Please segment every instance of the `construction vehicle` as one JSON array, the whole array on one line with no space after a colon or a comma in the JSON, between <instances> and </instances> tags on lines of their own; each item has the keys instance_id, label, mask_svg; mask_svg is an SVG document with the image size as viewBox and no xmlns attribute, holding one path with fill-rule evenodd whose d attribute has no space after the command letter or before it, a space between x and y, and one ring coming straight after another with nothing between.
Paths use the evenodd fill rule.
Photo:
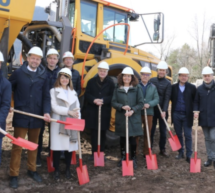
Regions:
<instances>
[{"instance_id":1,"label":"construction vehicle","mask_svg":"<svg viewBox=\"0 0 215 193\"><path fill-rule=\"evenodd\" d=\"M82 92L80 96L79 95L82 106L84 105L84 93L88 80L97 75L97 66L102 61L106 61L110 67L109 74L116 82L116 76L121 72L124 67L129 66L133 68L135 75L139 78L139 73L142 67L147 66L152 70L152 77L157 75L156 69L159 59L153 55L136 48L138 46L145 44L153 44L162 43L164 35L164 16L161 12L146 14L137 14L132 9L102 0L55 0L45 10L49 15L48 20L40 21L31 21L32 15L35 5L35 0L0 0L0 23L1 29L5 29L3 33L8 35L5 36L0 34L0 50L4 52L4 57L8 58L7 65L3 64L3 68L5 75L12 72L13 67L14 49L13 43L17 37L22 43L22 50L20 60L20 65L26 59L28 51L32 46L39 46L43 50L44 56L49 48L54 48L58 50L60 54L59 62L62 63L62 56L65 51L71 50L75 58L74 69L78 70L82 78ZM138 20L142 20L146 33L149 37L149 42L141 43L135 46L128 45L130 25L129 24ZM144 19L147 15L155 15L151 23L153 27L153 39ZM169 65L167 77L172 82L172 69ZM114 130L114 110L113 112L110 131ZM92 41L93 43L88 55L87 51ZM8 22L7 28L2 28ZM42 62L45 66L45 57ZM9 33L5 32L8 28ZM112 135L111 132L106 135Z\"/></svg>"}]
</instances>

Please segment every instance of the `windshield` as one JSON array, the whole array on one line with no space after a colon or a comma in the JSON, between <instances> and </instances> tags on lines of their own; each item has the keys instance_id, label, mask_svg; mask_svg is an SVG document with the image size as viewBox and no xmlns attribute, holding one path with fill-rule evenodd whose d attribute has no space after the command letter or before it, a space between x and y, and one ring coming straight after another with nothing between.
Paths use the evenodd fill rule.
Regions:
<instances>
[{"instance_id":1,"label":"windshield","mask_svg":"<svg viewBox=\"0 0 215 193\"><path fill-rule=\"evenodd\" d=\"M74 27L74 23L75 9L75 4L73 1L71 4L70 2L69 9L69 18L72 28Z\"/></svg>"},{"instance_id":2,"label":"windshield","mask_svg":"<svg viewBox=\"0 0 215 193\"><path fill-rule=\"evenodd\" d=\"M93 37L95 37L96 31L96 24L97 8L97 4L85 2L86 1L81 1L81 28L82 32Z\"/></svg>"},{"instance_id":3,"label":"windshield","mask_svg":"<svg viewBox=\"0 0 215 193\"><path fill-rule=\"evenodd\" d=\"M115 26L111 28L110 28L103 33L103 36L105 40L111 41L119 43L125 43L126 41L127 30L127 26L123 25L118 25L120 26ZM114 24L125 23L127 23L127 19L126 14L120 13L119 13L116 11L110 9L104 8L103 26L103 30L104 29Z\"/></svg>"}]
</instances>

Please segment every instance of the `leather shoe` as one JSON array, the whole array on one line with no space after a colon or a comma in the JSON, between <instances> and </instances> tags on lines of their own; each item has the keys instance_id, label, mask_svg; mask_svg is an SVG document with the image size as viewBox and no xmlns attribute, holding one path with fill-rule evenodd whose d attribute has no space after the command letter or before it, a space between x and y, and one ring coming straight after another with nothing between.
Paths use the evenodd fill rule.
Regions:
<instances>
[{"instance_id":1,"label":"leather shoe","mask_svg":"<svg viewBox=\"0 0 215 193\"><path fill-rule=\"evenodd\" d=\"M11 176L10 178L9 187L14 188L12 189L17 189L18 187L18 177L16 176Z\"/></svg>"},{"instance_id":2,"label":"leather shoe","mask_svg":"<svg viewBox=\"0 0 215 193\"><path fill-rule=\"evenodd\" d=\"M190 162L190 157L186 157L186 160L189 164Z\"/></svg>"},{"instance_id":3,"label":"leather shoe","mask_svg":"<svg viewBox=\"0 0 215 193\"><path fill-rule=\"evenodd\" d=\"M164 157L169 158L169 155L167 154L165 150L161 150L160 153L160 155Z\"/></svg>"},{"instance_id":4,"label":"leather shoe","mask_svg":"<svg viewBox=\"0 0 215 193\"><path fill-rule=\"evenodd\" d=\"M36 171L32 171L28 170L27 175L28 173L28 176L32 178L34 181L38 182L42 182L42 178L40 176Z\"/></svg>"},{"instance_id":5,"label":"leather shoe","mask_svg":"<svg viewBox=\"0 0 215 193\"><path fill-rule=\"evenodd\" d=\"M71 179L71 173L70 169L67 169L66 172L66 177L67 179Z\"/></svg>"},{"instance_id":6,"label":"leather shoe","mask_svg":"<svg viewBox=\"0 0 215 193\"><path fill-rule=\"evenodd\" d=\"M174 158L176 159L180 159L184 158L184 154L181 152Z\"/></svg>"},{"instance_id":7,"label":"leather shoe","mask_svg":"<svg viewBox=\"0 0 215 193\"><path fill-rule=\"evenodd\" d=\"M55 169L54 174L54 180L59 180L60 179L60 175L58 170L57 172Z\"/></svg>"},{"instance_id":8,"label":"leather shoe","mask_svg":"<svg viewBox=\"0 0 215 193\"><path fill-rule=\"evenodd\" d=\"M213 160L209 159L204 163L204 167L208 167L212 165L212 161Z\"/></svg>"}]
</instances>

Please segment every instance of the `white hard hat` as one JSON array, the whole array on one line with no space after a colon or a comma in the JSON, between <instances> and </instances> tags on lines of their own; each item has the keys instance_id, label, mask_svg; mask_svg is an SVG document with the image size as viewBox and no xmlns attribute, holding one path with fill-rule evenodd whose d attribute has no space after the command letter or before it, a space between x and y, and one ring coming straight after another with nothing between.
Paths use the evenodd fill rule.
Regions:
<instances>
[{"instance_id":1,"label":"white hard hat","mask_svg":"<svg viewBox=\"0 0 215 193\"><path fill-rule=\"evenodd\" d=\"M202 71L202 75L211 74L213 74L213 70L208 66L204 67Z\"/></svg>"},{"instance_id":2,"label":"white hard hat","mask_svg":"<svg viewBox=\"0 0 215 193\"><path fill-rule=\"evenodd\" d=\"M41 58L43 57L43 53L41 49L42 48L40 48L36 46L33 47L29 50L28 55L31 54L37 55L42 57Z\"/></svg>"},{"instance_id":3,"label":"white hard hat","mask_svg":"<svg viewBox=\"0 0 215 193\"><path fill-rule=\"evenodd\" d=\"M0 62L4 62L4 58L2 52L0 52Z\"/></svg>"},{"instance_id":4,"label":"white hard hat","mask_svg":"<svg viewBox=\"0 0 215 193\"><path fill-rule=\"evenodd\" d=\"M151 71L149 67L146 66L142 68L140 72L141 73L147 73L151 74Z\"/></svg>"},{"instance_id":5,"label":"white hard hat","mask_svg":"<svg viewBox=\"0 0 215 193\"><path fill-rule=\"evenodd\" d=\"M189 72L187 68L185 67L183 67L179 69L178 74L189 74Z\"/></svg>"},{"instance_id":6,"label":"white hard hat","mask_svg":"<svg viewBox=\"0 0 215 193\"><path fill-rule=\"evenodd\" d=\"M62 68L58 73L58 77L60 74L63 74L70 77L72 76L71 71L70 69L65 67L66 68Z\"/></svg>"},{"instance_id":7,"label":"white hard hat","mask_svg":"<svg viewBox=\"0 0 215 193\"><path fill-rule=\"evenodd\" d=\"M59 54L57 50L53 48L52 48L50 49L49 49L46 55L46 57L50 55L54 55L52 54L59 56Z\"/></svg>"},{"instance_id":8,"label":"white hard hat","mask_svg":"<svg viewBox=\"0 0 215 193\"><path fill-rule=\"evenodd\" d=\"M168 66L166 62L164 61L160 61L157 66L157 69L168 69Z\"/></svg>"},{"instance_id":9,"label":"white hard hat","mask_svg":"<svg viewBox=\"0 0 215 193\"><path fill-rule=\"evenodd\" d=\"M64 53L63 58L63 59L69 57L69 58L73 58L74 60L74 58L73 54L69 51L68 51Z\"/></svg>"},{"instance_id":10,"label":"white hard hat","mask_svg":"<svg viewBox=\"0 0 215 193\"><path fill-rule=\"evenodd\" d=\"M109 66L107 62L103 61L98 65L98 68L106 69L109 70Z\"/></svg>"},{"instance_id":11,"label":"white hard hat","mask_svg":"<svg viewBox=\"0 0 215 193\"><path fill-rule=\"evenodd\" d=\"M122 72L122 74L125 74L134 75L133 70L131 67L125 67Z\"/></svg>"}]
</instances>

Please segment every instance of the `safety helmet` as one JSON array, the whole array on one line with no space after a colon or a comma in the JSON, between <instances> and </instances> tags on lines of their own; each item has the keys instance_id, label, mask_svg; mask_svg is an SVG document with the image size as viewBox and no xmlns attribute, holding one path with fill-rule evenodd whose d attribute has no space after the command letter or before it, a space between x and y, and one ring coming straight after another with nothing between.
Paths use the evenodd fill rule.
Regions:
<instances>
[{"instance_id":1,"label":"safety helmet","mask_svg":"<svg viewBox=\"0 0 215 193\"><path fill-rule=\"evenodd\" d=\"M74 58L73 54L69 51L65 52L63 55L63 59L66 58L73 58L74 60Z\"/></svg>"},{"instance_id":2,"label":"safety helmet","mask_svg":"<svg viewBox=\"0 0 215 193\"><path fill-rule=\"evenodd\" d=\"M157 69L168 69L168 66L166 62L164 61L160 61L157 66Z\"/></svg>"},{"instance_id":3,"label":"safety helmet","mask_svg":"<svg viewBox=\"0 0 215 193\"><path fill-rule=\"evenodd\" d=\"M183 67L179 69L178 74L189 74L189 72L187 68L185 67Z\"/></svg>"},{"instance_id":4,"label":"safety helmet","mask_svg":"<svg viewBox=\"0 0 215 193\"><path fill-rule=\"evenodd\" d=\"M33 47L29 50L28 55L32 54L36 55L41 56L41 59L43 57L43 53L41 49L42 48L40 48L36 46Z\"/></svg>"},{"instance_id":5,"label":"safety helmet","mask_svg":"<svg viewBox=\"0 0 215 193\"><path fill-rule=\"evenodd\" d=\"M125 74L134 75L133 70L131 67L125 67L122 72L122 74Z\"/></svg>"},{"instance_id":6,"label":"safety helmet","mask_svg":"<svg viewBox=\"0 0 215 193\"><path fill-rule=\"evenodd\" d=\"M151 71L149 67L146 66L142 68L140 72L141 73L147 73L151 74Z\"/></svg>"},{"instance_id":7,"label":"safety helmet","mask_svg":"<svg viewBox=\"0 0 215 193\"><path fill-rule=\"evenodd\" d=\"M53 48L49 49L46 55L47 58L49 55L53 55L53 54L58 56L59 58L59 54L57 50Z\"/></svg>"},{"instance_id":8,"label":"safety helmet","mask_svg":"<svg viewBox=\"0 0 215 193\"><path fill-rule=\"evenodd\" d=\"M212 69L208 66L207 66L205 67L204 67L202 71L202 75L211 74L213 74L214 73Z\"/></svg>"},{"instance_id":9,"label":"safety helmet","mask_svg":"<svg viewBox=\"0 0 215 193\"><path fill-rule=\"evenodd\" d=\"M71 78L72 76L71 70L70 69L65 67L66 68L63 68L58 72L58 76L61 74L68 76Z\"/></svg>"},{"instance_id":10,"label":"safety helmet","mask_svg":"<svg viewBox=\"0 0 215 193\"><path fill-rule=\"evenodd\" d=\"M0 52L0 62L4 62L4 58L2 52Z\"/></svg>"},{"instance_id":11,"label":"safety helmet","mask_svg":"<svg viewBox=\"0 0 215 193\"><path fill-rule=\"evenodd\" d=\"M107 62L103 61L98 65L98 68L106 69L109 70L109 66Z\"/></svg>"}]
</instances>

